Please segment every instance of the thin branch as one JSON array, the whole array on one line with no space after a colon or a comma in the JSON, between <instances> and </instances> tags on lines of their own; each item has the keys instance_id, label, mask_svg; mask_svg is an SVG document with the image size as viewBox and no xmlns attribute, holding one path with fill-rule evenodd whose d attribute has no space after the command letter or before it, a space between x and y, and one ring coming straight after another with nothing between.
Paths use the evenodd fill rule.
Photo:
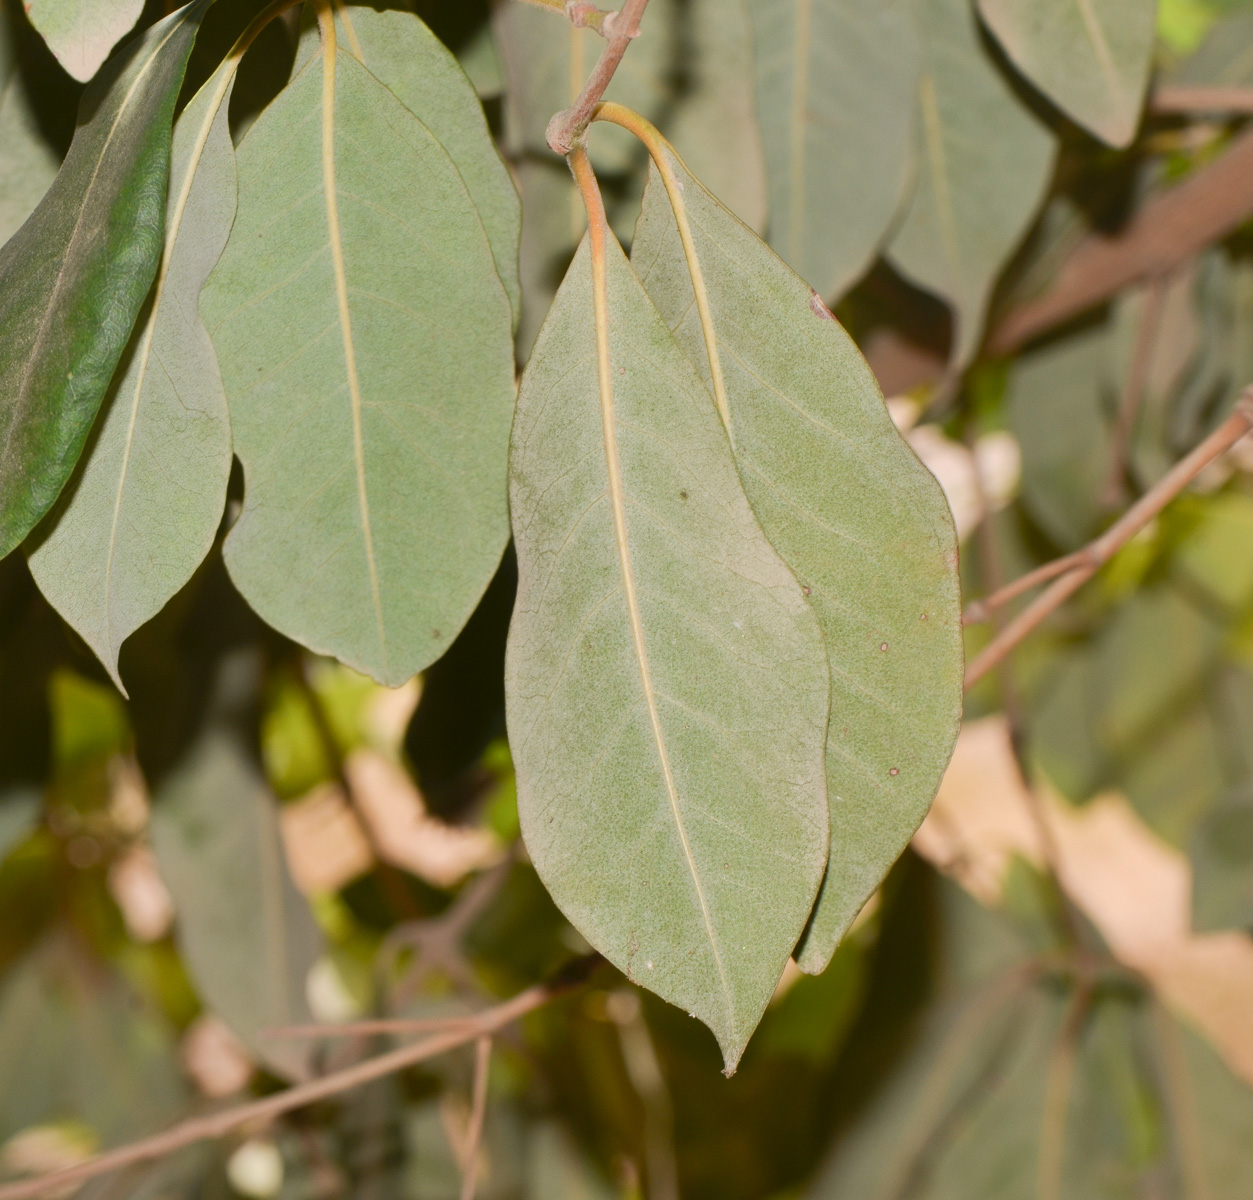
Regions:
<instances>
[{"instance_id":1,"label":"thin branch","mask_svg":"<svg viewBox=\"0 0 1253 1200\"><path fill-rule=\"evenodd\" d=\"M121 1168L162 1157L197 1142L221 1137L244 1125L265 1121L403 1070L418 1063L497 1032L524 1015L538 1009L560 991L578 981L574 972L550 985L537 985L479 1015L472 1025L445 1032L263 1098L214 1113L189 1119L162 1133L101 1154L73 1166L0 1187L0 1200L29 1200L54 1193Z\"/></svg>"},{"instance_id":2,"label":"thin branch","mask_svg":"<svg viewBox=\"0 0 1253 1200\"><path fill-rule=\"evenodd\" d=\"M268 1039L325 1039L347 1037L368 1037L382 1035L403 1035L464 1028L476 1028L482 1013L475 1013L444 1017L422 1018L383 1018L341 1022L286 1026L264 1029L261 1034Z\"/></svg>"},{"instance_id":3,"label":"thin branch","mask_svg":"<svg viewBox=\"0 0 1253 1200\"><path fill-rule=\"evenodd\" d=\"M1028 591L1063 574L1086 562L1085 552L1081 551L1058 558L1035 569L996 590L986 597L972 601L965 609L962 619L963 626L987 622L996 610Z\"/></svg>"},{"instance_id":4,"label":"thin branch","mask_svg":"<svg viewBox=\"0 0 1253 1200\"><path fill-rule=\"evenodd\" d=\"M565 156L582 136L591 120L595 108L601 99L631 42L640 33L640 22L649 0L626 0L621 10L605 19L602 31L608 35L608 43L574 104L553 116L546 131L547 142L556 153Z\"/></svg>"},{"instance_id":5,"label":"thin branch","mask_svg":"<svg viewBox=\"0 0 1253 1200\"><path fill-rule=\"evenodd\" d=\"M603 36L607 36L606 19L615 15L610 11L602 10L586 0L524 0L524 2L543 8L568 18L576 28L589 28Z\"/></svg>"},{"instance_id":6,"label":"thin branch","mask_svg":"<svg viewBox=\"0 0 1253 1200\"><path fill-rule=\"evenodd\" d=\"M1242 86L1193 86L1179 85L1159 87L1152 97L1150 104L1151 111L1157 114L1203 115L1245 114L1253 112L1253 88Z\"/></svg>"},{"instance_id":7,"label":"thin branch","mask_svg":"<svg viewBox=\"0 0 1253 1200\"><path fill-rule=\"evenodd\" d=\"M1253 390L1253 386L1245 390L1231 416L1214 432L1172 468L1170 472L1102 535L1077 554L1069 557L1074 562L1054 583L1008 625L971 663L966 671L965 684L967 690L992 669L1030 633L1087 582L1119 549L1144 528L1212 462L1229 449L1253 428Z\"/></svg>"},{"instance_id":8,"label":"thin branch","mask_svg":"<svg viewBox=\"0 0 1253 1200\"><path fill-rule=\"evenodd\" d=\"M492 1040L490 1036L481 1036L476 1043L475 1065L472 1100L472 1108L464 1157L461 1200L473 1200L476 1189L479 1153L485 1121Z\"/></svg>"},{"instance_id":9,"label":"thin branch","mask_svg":"<svg viewBox=\"0 0 1253 1200\"><path fill-rule=\"evenodd\" d=\"M1060 1034L1051 1054L1046 1079L1037 1173L1037 1200L1061 1200L1066 1132L1071 1102L1080 1036L1091 1005L1091 984L1081 980L1077 987Z\"/></svg>"}]
</instances>

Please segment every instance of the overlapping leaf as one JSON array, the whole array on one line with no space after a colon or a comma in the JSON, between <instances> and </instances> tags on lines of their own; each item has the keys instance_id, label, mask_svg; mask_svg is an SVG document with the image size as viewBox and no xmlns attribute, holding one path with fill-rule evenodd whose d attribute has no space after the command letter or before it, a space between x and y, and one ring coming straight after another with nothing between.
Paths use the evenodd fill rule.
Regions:
<instances>
[{"instance_id":1,"label":"overlapping leaf","mask_svg":"<svg viewBox=\"0 0 1253 1200\"><path fill-rule=\"evenodd\" d=\"M953 309L956 329L951 356L955 368L968 363L978 346L992 286L1040 205L1052 168L1055 138L1022 102L981 43L977 18L968 0L922 0L923 65L919 89L921 141L918 182L901 226L888 248L891 261L911 280L943 297Z\"/></svg>"},{"instance_id":2,"label":"overlapping leaf","mask_svg":"<svg viewBox=\"0 0 1253 1200\"><path fill-rule=\"evenodd\" d=\"M1135 136L1152 62L1156 28L1157 0L978 0L980 14L1011 60L1027 78L1069 116L1114 147L1126 147Z\"/></svg>"},{"instance_id":3,"label":"overlapping leaf","mask_svg":"<svg viewBox=\"0 0 1253 1200\"><path fill-rule=\"evenodd\" d=\"M232 454L226 400L214 350L199 315L199 293L225 244L234 218L236 194L235 159L226 117L235 64L231 61L209 80L182 113L174 134L165 249L144 321L137 327L128 358L114 386L107 410L74 480L30 549L30 568L42 592L93 649L120 688L118 654L124 639L159 610L186 582L211 547L222 513Z\"/></svg>"},{"instance_id":4,"label":"overlapping leaf","mask_svg":"<svg viewBox=\"0 0 1253 1200\"><path fill-rule=\"evenodd\" d=\"M755 27L758 104L769 172L771 246L828 300L840 294L864 271L896 219L914 177L915 118L920 49L916 18L910 0L756 0L749 4ZM724 194L676 141L693 169L718 196Z\"/></svg>"},{"instance_id":5,"label":"overlapping leaf","mask_svg":"<svg viewBox=\"0 0 1253 1200\"><path fill-rule=\"evenodd\" d=\"M245 468L245 506L224 551L233 580L260 616L293 638L395 685L443 654L489 582L508 538L505 485L507 435L514 394L510 307L481 218L456 166L433 132L341 45L313 58L250 130L239 150L239 213L228 245L202 296L202 307L220 360L237 454Z\"/></svg>"},{"instance_id":6,"label":"overlapping leaf","mask_svg":"<svg viewBox=\"0 0 1253 1200\"><path fill-rule=\"evenodd\" d=\"M585 937L629 976L703 1020L716 1034L729 1071L734 1068L807 918L825 866L828 834L823 764L828 688L820 632L795 580L767 542L746 501L715 406L610 236L599 341L592 253L586 240L569 270L523 379L511 452L511 496L520 586L506 656L507 715L518 780L519 812L529 854L554 899Z\"/></svg>"},{"instance_id":7,"label":"overlapping leaf","mask_svg":"<svg viewBox=\"0 0 1253 1200\"><path fill-rule=\"evenodd\" d=\"M962 665L955 533L943 493L891 424L877 384L855 345L807 285L736 219L662 146L659 152L676 185L673 192L690 232L693 260L687 261L671 201L654 167L631 256L642 281L682 348L724 403L739 470L750 502L767 536L804 586L824 632L831 671L832 701L826 760L832 836L827 876L798 960L805 971L823 970L848 926L923 819L948 761L960 722ZM702 300L708 305L709 327L701 320ZM698 275L703 297L694 294L693 276ZM717 373L711 376L710 340Z\"/></svg>"},{"instance_id":8,"label":"overlapping leaf","mask_svg":"<svg viewBox=\"0 0 1253 1200\"><path fill-rule=\"evenodd\" d=\"M115 44L135 25L143 10L143 0L24 0L27 14L67 73L76 80L86 81L94 76Z\"/></svg>"},{"instance_id":9,"label":"overlapping leaf","mask_svg":"<svg viewBox=\"0 0 1253 1200\"><path fill-rule=\"evenodd\" d=\"M0 518L0 555L7 554L51 507L74 468L156 270L160 256L174 105L206 0L200 0L152 27L90 87L81 106L84 117L58 177L31 216L0 252Z\"/></svg>"}]
</instances>

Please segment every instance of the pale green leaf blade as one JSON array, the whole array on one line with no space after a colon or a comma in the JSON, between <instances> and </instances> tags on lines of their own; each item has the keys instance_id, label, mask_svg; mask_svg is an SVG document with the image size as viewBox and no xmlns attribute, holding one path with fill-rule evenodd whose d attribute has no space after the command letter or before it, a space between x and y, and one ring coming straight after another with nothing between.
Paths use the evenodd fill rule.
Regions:
<instances>
[{"instance_id":1,"label":"pale green leaf blade","mask_svg":"<svg viewBox=\"0 0 1253 1200\"><path fill-rule=\"evenodd\" d=\"M55 56L71 77L81 82L92 79L113 47L137 22L143 10L143 0L25 0L25 7L31 22L43 37Z\"/></svg>"},{"instance_id":2,"label":"pale green leaf blade","mask_svg":"<svg viewBox=\"0 0 1253 1200\"><path fill-rule=\"evenodd\" d=\"M7 241L32 212L51 184L58 170L60 158L42 135L18 60L19 49L13 26L14 15L10 6L0 11L0 245Z\"/></svg>"},{"instance_id":3,"label":"pale green leaf blade","mask_svg":"<svg viewBox=\"0 0 1253 1200\"><path fill-rule=\"evenodd\" d=\"M716 409L612 239L608 248L609 368L603 397L598 376L591 257L586 240L576 256L524 376L512 442L511 497L520 584L506 660L507 714L523 832L531 859L556 902L585 937L628 976L698 1017L712 1029L732 1070L804 926L826 862L827 822L822 762L828 691L821 636L794 578L766 541L745 499Z\"/></svg>"},{"instance_id":4,"label":"pale green leaf blade","mask_svg":"<svg viewBox=\"0 0 1253 1200\"><path fill-rule=\"evenodd\" d=\"M945 299L954 311L955 333L951 357L954 368L968 364L980 342L989 296L998 273L1023 236L1042 201L1052 170L1056 141L1050 132L1022 103L981 44L978 21L968 0L922 0L923 67L919 89L921 145L917 185L901 226L889 246L889 258L908 278Z\"/></svg>"},{"instance_id":5,"label":"pale green leaf blade","mask_svg":"<svg viewBox=\"0 0 1253 1200\"><path fill-rule=\"evenodd\" d=\"M770 188L770 244L792 267L827 299L840 295L864 272L899 215L914 176L916 95L920 60L919 34L912 0L754 0L749 6L755 26L758 105L765 142ZM721 191L676 141L693 171L720 197Z\"/></svg>"},{"instance_id":6,"label":"pale green leaf blade","mask_svg":"<svg viewBox=\"0 0 1253 1200\"><path fill-rule=\"evenodd\" d=\"M226 118L235 64L227 63L203 87L180 116L173 139L165 250L144 319L134 333L130 355L112 391L103 420L53 515L28 544L30 570L44 595L95 652L121 689L117 658L123 641L152 616L185 584L211 547L222 515L232 455L226 399L214 350L199 315L199 294L229 235L235 212L236 186L234 152Z\"/></svg>"},{"instance_id":7,"label":"pale green leaf blade","mask_svg":"<svg viewBox=\"0 0 1253 1200\"><path fill-rule=\"evenodd\" d=\"M52 506L74 468L156 270L161 251L173 108L206 0L198 0L145 32L85 93L81 111L85 116L58 176L34 212L0 252L0 501L0 557L11 551Z\"/></svg>"},{"instance_id":8,"label":"pale green leaf blade","mask_svg":"<svg viewBox=\"0 0 1253 1200\"><path fill-rule=\"evenodd\" d=\"M355 6L339 9L338 20L347 40L343 45L427 127L455 164L483 223L498 271L516 315L519 309L518 253L521 219L520 203L508 171L493 142L479 99L457 60L415 14Z\"/></svg>"},{"instance_id":9,"label":"pale green leaf blade","mask_svg":"<svg viewBox=\"0 0 1253 1200\"><path fill-rule=\"evenodd\" d=\"M247 746L244 731L256 718L244 719L256 690L257 664L246 652L227 659L220 671L211 719L183 761L158 789L150 831L160 871L175 903L177 944L202 1000L272 1069L295 1079L308 1075L311 1047L299 1041L264 1036L263 1029L311 1021L306 995L308 973L323 952L323 940L307 903L293 884L284 855L276 802L263 777L256 753Z\"/></svg>"},{"instance_id":10,"label":"pale green leaf blade","mask_svg":"<svg viewBox=\"0 0 1253 1200\"><path fill-rule=\"evenodd\" d=\"M340 45L329 83L320 51L251 128L239 151L239 210L229 243L202 296L202 308L222 366L236 451L246 474L244 510L225 543L225 559L233 580L258 614L290 637L394 686L444 653L488 584L508 539L506 483L508 432L514 393L510 307L479 217L454 164L428 129Z\"/></svg>"},{"instance_id":11,"label":"pale green leaf blade","mask_svg":"<svg viewBox=\"0 0 1253 1200\"><path fill-rule=\"evenodd\" d=\"M0 793L0 861L35 827L41 808L41 801L38 792L25 788L9 788Z\"/></svg>"},{"instance_id":12,"label":"pale green leaf blade","mask_svg":"<svg viewBox=\"0 0 1253 1200\"><path fill-rule=\"evenodd\" d=\"M894 428L873 375L853 342L806 284L730 213L663 147L677 181L709 305L737 463L750 503L768 538L807 590L825 637L831 670L832 701L826 761L832 848L824 884L797 959L803 970L824 970L843 934L924 818L954 746L962 710L962 652L956 534L943 492ZM684 350L710 382L709 356L673 209L654 167L632 255L642 281Z\"/></svg>"},{"instance_id":13,"label":"pale green leaf blade","mask_svg":"<svg viewBox=\"0 0 1253 1200\"><path fill-rule=\"evenodd\" d=\"M1157 0L978 0L979 13L1010 59L1032 83L1071 118L1113 147L1126 147L1135 137L1151 68L1156 30Z\"/></svg>"}]
</instances>

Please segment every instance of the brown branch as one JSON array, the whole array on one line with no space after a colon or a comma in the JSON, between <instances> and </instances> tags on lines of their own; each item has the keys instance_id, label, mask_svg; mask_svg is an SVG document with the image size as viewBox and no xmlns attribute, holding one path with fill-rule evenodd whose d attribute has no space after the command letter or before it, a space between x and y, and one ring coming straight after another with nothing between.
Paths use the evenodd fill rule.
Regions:
<instances>
[{"instance_id":1,"label":"brown branch","mask_svg":"<svg viewBox=\"0 0 1253 1200\"><path fill-rule=\"evenodd\" d=\"M1253 113L1253 88L1242 86L1196 86L1179 85L1159 87L1151 98L1150 106L1152 113L1165 115L1212 115Z\"/></svg>"},{"instance_id":2,"label":"brown branch","mask_svg":"<svg viewBox=\"0 0 1253 1200\"><path fill-rule=\"evenodd\" d=\"M1120 548L1145 527L1211 463L1253 429L1253 390L1252 386L1245 390L1232 414L1222 425L1172 468L1170 472L1102 535L1076 554L1061 560L1069 565L1052 585L1025 609L970 663L965 675L965 687L969 689L994 667L1030 633L1091 578ZM983 602L989 609L997 598L993 596Z\"/></svg>"},{"instance_id":3,"label":"brown branch","mask_svg":"<svg viewBox=\"0 0 1253 1200\"><path fill-rule=\"evenodd\" d=\"M49 1172L27 1180L0 1186L0 1200L29 1200L54 1193L121 1168L163 1157L197 1142L221 1137L241 1126L270 1119L403 1070L425 1060L497 1032L514 1021L542 1006L574 980L567 978L548 985L537 985L482 1013L470 1025L430 1037L266 1097L211 1114L192 1118L162 1133L95 1156L73 1166Z\"/></svg>"},{"instance_id":4,"label":"brown branch","mask_svg":"<svg viewBox=\"0 0 1253 1200\"><path fill-rule=\"evenodd\" d=\"M602 30L608 37L608 43L574 105L554 115L546 131L547 144L558 154L565 156L582 136L590 123L595 107L600 101L632 40L640 33L640 22L649 0L627 0L621 9L604 20Z\"/></svg>"},{"instance_id":5,"label":"brown branch","mask_svg":"<svg viewBox=\"0 0 1253 1200\"><path fill-rule=\"evenodd\" d=\"M1208 245L1234 231L1253 211L1253 128L1239 134L1220 157L1183 182L1145 203L1120 234L1112 237L1089 234L1065 263L1048 292L1009 312L992 333L986 348L995 355L1010 354L1042 333L1113 297L1127 286L1169 272Z\"/></svg>"},{"instance_id":6,"label":"brown branch","mask_svg":"<svg viewBox=\"0 0 1253 1200\"><path fill-rule=\"evenodd\" d=\"M463 1179L460 1200L473 1200L476 1190L479 1152L485 1121L492 1040L490 1036L480 1036L476 1043L475 1066L472 1100L472 1108L464 1156Z\"/></svg>"},{"instance_id":7,"label":"brown branch","mask_svg":"<svg viewBox=\"0 0 1253 1200\"><path fill-rule=\"evenodd\" d=\"M382 1035L402 1035L460 1028L476 1028L482 1013L475 1013L444 1017L422 1018L382 1018L340 1022L285 1026L265 1029L261 1032L266 1038L317 1039L348 1037L366 1037Z\"/></svg>"}]
</instances>

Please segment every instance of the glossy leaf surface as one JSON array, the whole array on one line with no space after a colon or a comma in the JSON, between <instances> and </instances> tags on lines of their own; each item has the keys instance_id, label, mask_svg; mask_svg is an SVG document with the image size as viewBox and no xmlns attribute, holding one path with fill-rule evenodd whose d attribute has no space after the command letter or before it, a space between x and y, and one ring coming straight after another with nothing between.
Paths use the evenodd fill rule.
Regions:
<instances>
[{"instance_id":1,"label":"glossy leaf surface","mask_svg":"<svg viewBox=\"0 0 1253 1200\"><path fill-rule=\"evenodd\" d=\"M214 350L199 315L199 293L227 241L234 217L236 194L235 162L227 118L234 63L209 80L181 115L174 133L164 255L143 320L136 329L127 361L113 388L103 420L52 517L36 534L29 552L30 568L42 592L95 652L120 688L118 657L122 641L163 607L190 577L211 546L222 516L231 458L231 443L225 395Z\"/></svg>"},{"instance_id":2,"label":"glossy leaf surface","mask_svg":"<svg viewBox=\"0 0 1253 1200\"><path fill-rule=\"evenodd\" d=\"M143 0L25 0L25 7L30 20L69 75L80 82L91 79L105 60L113 46L135 25L143 10Z\"/></svg>"},{"instance_id":3,"label":"glossy leaf surface","mask_svg":"<svg viewBox=\"0 0 1253 1200\"><path fill-rule=\"evenodd\" d=\"M977 0L980 14L1011 60L1031 82L1070 117L1112 146L1125 147L1135 136L1152 63L1158 0Z\"/></svg>"},{"instance_id":4,"label":"glossy leaf surface","mask_svg":"<svg viewBox=\"0 0 1253 1200\"><path fill-rule=\"evenodd\" d=\"M920 53L916 16L909 0L756 0L748 5L755 27L758 104L769 172L771 246L827 299L840 295L865 270L898 216L914 176L916 100ZM708 179L697 162L685 156L701 179ZM710 190L722 197L722 191L709 179Z\"/></svg>"},{"instance_id":5,"label":"glossy leaf surface","mask_svg":"<svg viewBox=\"0 0 1253 1200\"><path fill-rule=\"evenodd\" d=\"M592 256L586 241L571 266L523 379L511 453L511 495L520 587L506 655L507 713L523 833L531 859L560 908L591 943L633 979L703 1020L716 1034L728 1071L734 1068L804 925L825 866L828 836L823 764L828 688L820 634L796 581L766 541L746 501L715 406L610 236L606 264L607 365L599 369Z\"/></svg>"},{"instance_id":6,"label":"glossy leaf surface","mask_svg":"<svg viewBox=\"0 0 1253 1200\"><path fill-rule=\"evenodd\" d=\"M954 367L967 364L978 346L993 283L1041 204L1054 159L1054 137L1019 99L982 44L977 18L968 0L922 0L923 67L919 87L921 145L917 184L901 226L889 246L890 260L912 281L944 298L954 311L955 333L951 355Z\"/></svg>"},{"instance_id":7,"label":"glossy leaf surface","mask_svg":"<svg viewBox=\"0 0 1253 1200\"><path fill-rule=\"evenodd\" d=\"M477 211L455 166L432 132L341 45L329 59L320 51L252 127L239 150L239 211L228 245L202 296L202 308L218 353L229 403L235 451L245 468L245 506L224 547L232 579L258 614L290 637L391 684L399 684L443 653L470 614L497 566L508 536L505 485L507 435L514 393L510 306Z\"/></svg>"},{"instance_id":8,"label":"glossy leaf surface","mask_svg":"<svg viewBox=\"0 0 1253 1200\"><path fill-rule=\"evenodd\" d=\"M205 2L200 0L151 28L86 91L81 110L84 116L60 173L29 219L0 251L0 529L0 555L7 554L51 507L73 470L154 275L161 252L173 109Z\"/></svg>"},{"instance_id":9,"label":"glossy leaf surface","mask_svg":"<svg viewBox=\"0 0 1253 1200\"><path fill-rule=\"evenodd\" d=\"M951 754L961 716L962 660L956 538L944 494L893 427L873 376L856 346L805 283L730 213L663 147L664 160L674 177L710 314L720 380L713 383L704 328L670 199L654 167L631 256L642 281L681 346L711 387L723 389L739 471L750 502L769 539L804 586L824 634L831 671L832 700L826 759L832 847L823 888L797 959L804 971L824 970L841 937L924 817Z\"/></svg>"}]
</instances>

